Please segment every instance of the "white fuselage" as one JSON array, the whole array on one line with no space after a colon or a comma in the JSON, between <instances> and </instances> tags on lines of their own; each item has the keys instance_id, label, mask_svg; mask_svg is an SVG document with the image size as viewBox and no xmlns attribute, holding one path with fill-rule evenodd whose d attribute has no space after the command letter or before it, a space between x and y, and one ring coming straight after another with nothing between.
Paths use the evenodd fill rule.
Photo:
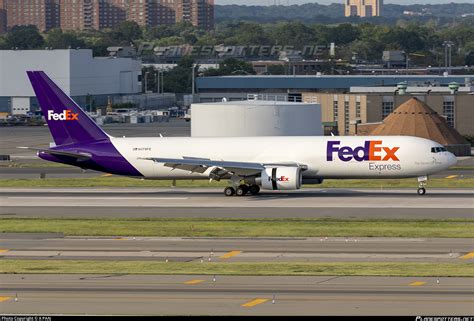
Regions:
<instances>
[{"instance_id":1,"label":"white fuselage","mask_svg":"<svg viewBox=\"0 0 474 321\"><path fill-rule=\"evenodd\" d=\"M432 152L432 147L441 147L442 145L426 139L408 136L382 136L378 137L348 136L334 136L296 137L221 137L191 138L187 137L177 138L110 138L117 150L146 178L153 179L208 179L207 173L195 173L179 169L173 170L159 163L144 159L154 157L179 159L189 157L224 161L270 163L283 163L294 162L307 166L303 173L303 179L322 178L385 178L425 176L441 171L456 163L456 157L450 152Z\"/></svg>"}]
</instances>

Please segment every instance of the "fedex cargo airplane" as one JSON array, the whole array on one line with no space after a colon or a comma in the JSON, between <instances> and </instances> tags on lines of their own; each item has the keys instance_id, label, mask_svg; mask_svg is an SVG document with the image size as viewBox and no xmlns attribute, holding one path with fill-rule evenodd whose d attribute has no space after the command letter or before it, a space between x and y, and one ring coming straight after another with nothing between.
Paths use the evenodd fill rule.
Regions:
<instances>
[{"instance_id":1,"label":"fedex cargo airplane","mask_svg":"<svg viewBox=\"0 0 474 321\"><path fill-rule=\"evenodd\" d=\"M304 184L317 184L326 179L355 179L402 178L418 177L418 195L424 195L428 175L444 170L456 163L456 157L441 145L433 141L417 137L395 136L365 137L361 136L333 137L318 136L312 137L236 137L124 138L110 137L95 122L42 71L28 71L28 75L50 130L56 146L48 149L37 149L37 155L44 160L72 165L85 169L90 169L123 176L148 179L195 179L228 180L230 185L223 190L226 196L251 194L256 195L261 190L298 190Z\"/></svg>"}]
</instances>

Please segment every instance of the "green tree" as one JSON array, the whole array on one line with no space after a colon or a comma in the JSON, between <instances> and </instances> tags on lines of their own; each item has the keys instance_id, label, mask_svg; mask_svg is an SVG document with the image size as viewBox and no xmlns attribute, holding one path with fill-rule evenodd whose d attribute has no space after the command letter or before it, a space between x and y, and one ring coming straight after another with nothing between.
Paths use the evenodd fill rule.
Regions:
<instances>
[{"instance_id":1,"label":"green tree","mask_svg":"<svg viewBox=\"0 0 474 321\"><path fill-rule=\"evenodd\" d=\"M226 58L223 62L219 64L219 68L217 69L211 68L204 72L204 76L212 76L233 75L243 75L256 74L251 64L245 61L232 58Z\"/></svg>"},{"instance_id":2,"label":"green tree","mask_svg":"<svg viewBox=\"0 0 474 321\"><path fill-rule=\"evenodd\" d=\"M302 49L306 46L314 44L316 38L314 33L312 29L300 22L292 22L288 23L281 23L274 27L271 33L271 36L274 44L285 46L291 46L297 49Z\"/></svg>"},{"instance_id":3,"label":"green tree","mask_svg":"<svg viewBox=\"0 0 474 321\"><path fill-rule=\"evenodd\" d=\"M123 44L127 45L131 43L135 40L141 39L142 35L142 31L140 27L136 22L132 21L123 21L114 28L110 33L110 38L115 41L119 44Z\"/></svg>"},{"instance_id":4,"label":"green tree","mask_svg":"<svg viewBox=\"0 0 474 321\"><path fill-rule=\"evenodd\" d=\"M169 37L175 36L175 34L172 29L168 26L164 25L160 25L160 26L151 27L146 30L144 35L146 40L154 40Z\"/></svg>"},{"instance_id":5,"label":"green tree","mask_svg":"<svg viewBox=\"0 0 474 321\"><path fill-rule=\"evenodd\" d=\"M330 29L330 33L328 37L330 41L336 43L337 45L341 45L348 44L354 41L359 37L360 33L360 32L357 26L355 26L345 23L347 24L340 24Z\"/></svg>"},{"instance_id":6,"label":"green tree","mask_svg":"<svg viewBox=\"0 0 474 321\"><path fill-rule=\"evenodd\" d=\"M109 33L100 31L90 30L92 31L87 31L81 32L79 36L85 43L87 48L92 49L94 56L104 56L108 55L107 48L111 46L117 45L115 41L111 39Z\"/></svg>"},{"instance_id":7,"label":"green tree","mask_svg":"<svg viewBox=\"0 0 474 321\"><path fill-rule=\"evenodd\" d=\"M241 45L250 46L265 45L269 44L269 39L261 25L256 23L250 23L244 22L236 25L235 28L231 29L233 32L233 36L225 39L225 45Z\"/></svg>"},{"instance_id":8,"label":"green tree","mask_svg":"<svg viewBox=\"0 0 474 321\"><path fill-rule=\"evenodd\" d=\"M284 65L269 65L267 69L267 73L271 75L283 75L286 73L286 69Z\"/></svg>"},{"instance_id":9,"label":"green tree","mask_svg":"<svg viewBox=\"0 0 474 321\"><path fill-rule=\"evenodd\" d=\"M36 26L29 25L27 26L14 26L9 32L6 37L5 41L5 45L8 49L12 48L25 49L36 49L40 48L44 46L44 40L38 30Z\"/></svg>"},{"instance_id":10,"label":"green tree","mask_svg":"<svg viewBox=\"0 0 474 321\"><path fill-rule=\"evenodd\" d=\"M168 37L162 38L155 43L159 46L173 46L182 45L186 43L184 39L182 37L176 36L170 36L172 37Z\"/></svg>"},{"instance_id":11,"label":"green tree","mask_svg":"<svg viewBox=\"0 0 474 321\"><path fill-rule=\"evenodd\" d=\"M194 65L196 76L199 66L194 64L194 62L193 58L189 56L184 56L180 61L176 67L164 73L164 88L165 92L186 93L190 93L192 84L192 69Z\"/></svg>"},{"instance_id":12,"label":"green tree","mask_svg":"<svg viewBox=\"0 0 474 321\"><path fill-rule=\"evenodd\" d=\"M465 61L465 65L470 66L474 66L474 51L472 51L466 56Z\"/></svg>"},{"instance_id":13,"label":"green tree","mask_svg":"<svg viewBox=\"0 0 474 321\"><path fill-rule=\"evenodd\" d=\"M87 46L84 41L78 37L75 33L71 32L64 32L60 29L51 29L46 35L46 46L56 49L76 48L79 47L83 48Z\"/></svg>"}]
</instances>

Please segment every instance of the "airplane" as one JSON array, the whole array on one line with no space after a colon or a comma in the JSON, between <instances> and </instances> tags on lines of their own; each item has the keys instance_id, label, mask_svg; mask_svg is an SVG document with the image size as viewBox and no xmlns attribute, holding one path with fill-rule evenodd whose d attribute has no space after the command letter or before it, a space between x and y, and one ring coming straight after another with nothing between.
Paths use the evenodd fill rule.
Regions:
<instances>
[{"instance_id":1,"label":"airplane","mask_svg":"<svg viewBox=\"0 0 474 321\"><path fill-rule=\"evenodd\" d=\"M164 180L193 179L228 180L229 184L223 191L226 196L243 196L247 194L257 195L262 190L298 190L305 184L321 184L324 179L351 179L418 178L419 185L417 193L423 196L426 192L425 186L429 176L456 164L456 157L440 144L424 138L405 136L319 136L305 137L301 136L247 137L121 137L113 137L104 132L95 122L42 71L28 71L27 73L56 146L43 149L34 149L39 157L45 160L113 174L137 178Z\"/></svg>"}]
</instances>

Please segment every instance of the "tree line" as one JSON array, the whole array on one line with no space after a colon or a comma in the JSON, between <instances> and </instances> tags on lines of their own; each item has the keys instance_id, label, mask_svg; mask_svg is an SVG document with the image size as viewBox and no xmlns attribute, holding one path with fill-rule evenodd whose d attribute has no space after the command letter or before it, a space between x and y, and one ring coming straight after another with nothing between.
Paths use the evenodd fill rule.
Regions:
<instances>
[{"instance_id":1,"label":"tree line","mask_svg":"<svg viewBox=\"0 0 474 321\"><path fill-rule=\"evenodd\" d=\"M369 23L354 24L346 23L330 25L283 21L274 23L236 22L219 23L213 31L200 30L187 23L149 28L140 27L134 22L126 21L109 30L99 31L62 31L56 28L42 34L33 26L15 26L6 34L0 36L0 49L44 49L91 48L95 56L108 56L107 47L132 45L138 48L145 42L158 46L186 45L199 46L214 46L222 44L226 46L290 46L297 50L301 50L307 46L327 46L333 42L337 45L335 59L350 62L359 61L380 62L383 50L402 50L410 54L410 58L414 64L421 66L444 66L444 51L443 42L449 40L453 42L452 59L453 65L474 65L474 17L455 24L438 24L433 21L423 23L419 21L406 22L402 21L394 25L381 25ZM165 73L164 91L173 92L190 92L191 80L191 69L197 57L183 57L176 68ZM250 74L254 73L250 63L237 59L227 59L220 62L219 68L209 70L200 74L196 72L197 76L206 76L240 74ZM270 74L280 74L285 72L282 66L274 66L268 70ZM329 58L329 50L324 50L318 58ZM148 82L153 87L154 76ZM310 55L303 58L312 59L316 58Z\"/></svg>"},{"instance_id":2,"label":"tree line","mask_svg":"<svg viewBox=\"0 0 474 321\"><path fill-rule=\"evenodd\" d=\"M182 23L171 26L160 26L149 28L140 27L134 22L127 21L120 24L113 29L102 31L62 31L56 28L42 34L33 26L14 26L7 34L0 36L0 49L39 49L48 47L54 49L79 48L91 48L96 56L108 55L107 47L112 46L134 45L138 47L144 42L151 43L155 46L190 45L197 46L213 46L222 44L228 46L252 46L273 45L288 46L301 50L306 46L329 46L333 41L337 47L335 58L350 61L355 57L360 60L379 61L383 50L402 50L414 55L411 60L420 65L442 65L444 60L444 51L443 42L447 40L454 42L453 65L473 65L472 54L474 50L474 17L455 24L438 25L433 20L425 23L417 22L400 22L395 25L380 25L368 23L356 24L345 23L333 25L311 24L283 21L274 23L236 22L219 23L213 31L200 30L187 23Z\"/></svg>"}]
</instances>

